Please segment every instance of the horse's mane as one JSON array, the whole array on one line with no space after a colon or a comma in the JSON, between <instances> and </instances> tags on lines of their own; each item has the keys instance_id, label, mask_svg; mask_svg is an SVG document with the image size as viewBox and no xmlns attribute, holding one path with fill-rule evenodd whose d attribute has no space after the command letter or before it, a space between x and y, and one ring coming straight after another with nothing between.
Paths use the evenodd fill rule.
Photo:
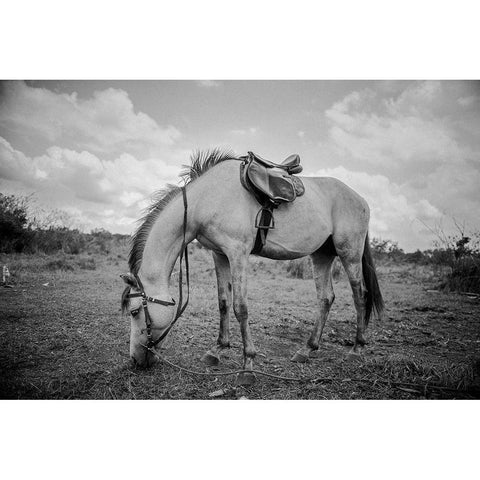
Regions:
<instances>
[{"instance_id":1,"label":"horse's mane","mask_svg":"<svg viewBox=\"0 0 480 480\"><path fill-rule=\"evenodd\" d=\"M178 185L167 184L167 186L154 194L151 205L144 210L143 215L139 221L141 223L134 233L131 239L131 245L128 262L130 270L133 274L138 274L142 261L144 248L151 229L160 214L171 201L181 193L181 189ZM222 150L218 148L213 148L215 149L202 151L198 150L191 155L191 159L190 165L182 165L183 169L180 174L180 176L186 184L190 183L204 174L204 173L223 161L237 158L235 154L230 150Z\"/></svg>"}]
</instances>

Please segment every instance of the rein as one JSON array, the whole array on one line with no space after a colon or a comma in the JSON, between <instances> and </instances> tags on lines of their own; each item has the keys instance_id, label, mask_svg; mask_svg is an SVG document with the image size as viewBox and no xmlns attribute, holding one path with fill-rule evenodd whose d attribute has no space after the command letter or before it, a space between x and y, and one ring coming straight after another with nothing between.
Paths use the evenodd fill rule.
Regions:
<instances>
[{"instance_id":1,"label":"rein","mask_svg":"<svg viewBox=\"0 0 480 480\"><path fill-rule=\"evenodd\" d=\"M152 330L157 329L153 326L148 307L148 302L159 304L165 306L172 306L176 304L175 300L167 301L162 300L146 295L142 282L137 274L134 275L137 282L140 293L128 294L128 298L134 298L141 297L145 317L147 340L147 345L142 345L146 348L146 352L153 351L153 347L157 346L168 334L174 325L181 316L188 305L190 290L189 268L188 251L186 241L187 215L188 204L187 199L185 186L181 187L183 198L184 207L183 230L183 238L180 256L179 271L179 296L177 309L174 320L170 324L163 332L158 339L153 340ZM183 305L183 287L182 289L183 280L182 262L185 256L185 260L187 287L187 299Z\"/></svg>"}]
</instances>

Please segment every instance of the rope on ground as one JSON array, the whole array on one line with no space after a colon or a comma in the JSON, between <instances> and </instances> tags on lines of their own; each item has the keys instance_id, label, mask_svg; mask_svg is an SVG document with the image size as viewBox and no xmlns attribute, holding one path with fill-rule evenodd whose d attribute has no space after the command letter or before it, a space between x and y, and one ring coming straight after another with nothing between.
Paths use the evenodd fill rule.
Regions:
<instances>
[{"instance_id":1,"label":"rope on ground","mask_svg":"<svg viewBox=\"0 0 480 480\"><path fill-rule=\"evenodd\" d=\"M202 372L189 369L176 364L161 356L155 350L142 345L149 351L159 360L177 369L193 375L206 376L225 376L234 375L242 373L253 373L285 381L312 383L331 382L337 380L331 377L288 377L274 374L255 369L249 370L241 369L223 372ZM462 389L455 389L438 385L413 383L407 382L398 382L383 378L377 375L377 379L373 380L364 377L362 378L349 377L349 381L360 382L367 382L375 385L377 383L404 390L402 387L411 387L423 389L425 394L427 389L433 389L454 392L462 392Z\"/></svg>"},{"instance_id":2,"label":"rope on ground","mask_svg":"<svg viewBox=\"0 0 480 480\"><path fill-rule=\"evenodd\" d=\"M205 376L225 376L234 375L242 373L253 373L277 379L286 381L303 382L307 382L315 380L316 382L325 381L333 381L333 378L328 378L326 377L322 378L316 377L315 379L311 378L293 377L288 377L274 374L255 369L249 370L242 369L223 372L202 372L189 369L176 364L159 355L157 352L150 348L147 348L153 355L161 361L175 368L188 373L196 375Z\"/></svg>"}]
</instances>

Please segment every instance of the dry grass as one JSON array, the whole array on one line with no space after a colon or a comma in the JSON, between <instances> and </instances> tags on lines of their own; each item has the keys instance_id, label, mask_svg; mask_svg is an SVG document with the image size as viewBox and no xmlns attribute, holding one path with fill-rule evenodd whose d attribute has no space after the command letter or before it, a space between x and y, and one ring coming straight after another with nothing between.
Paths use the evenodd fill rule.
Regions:
<instances>
[{"instance_id":1,"label":"dry grass","mask_svg":"<svg viewBox=\"0 0 480 480\"><path fill-rule=\"evenodd\" d=\"M13 289L0 289L2 309L0 327L0 389L2 398L132 398L238 398L244 396L255 399L442 398L478 398L480 326L478 322L480 307L479 301L454 294L427 292L435 280L430 271L392 265L379 268L380 281L388 309L383 322L373 321L368 330L369 343L361 357L349 356L355 329L355 317L351 292L343 275L335 281L336 300L324 332L321 356L305 364L292 364L288 358L307 340L314 321L316 298L313 281L289 277L286 263L252 257L249 279L249 310L253 335L258 352L255 367L269 372L303 379L296 383L259 376L254 387L234 387L234 377L192 375L162 363L147 371L132 370L128 364L129 320L119 314L119 298L123 286L118 274L126 270L125 251L105 256L86 257L85 266L95 265L95 270L82 268L79 256L52 257L3 256L0 260L9 266L15 281ZM232 318L232 348L226 353L218 370L200 364L200 357L215 341L218 330L216 284L212 259L207 251L191 247L191 301L188 309L167 340L162 353L168 359L187 368L212 373L238 369L241 364L241 343L238 323ZM74 267L49 269L47 264L58 261Z\"/></svg>"}]
</instances>

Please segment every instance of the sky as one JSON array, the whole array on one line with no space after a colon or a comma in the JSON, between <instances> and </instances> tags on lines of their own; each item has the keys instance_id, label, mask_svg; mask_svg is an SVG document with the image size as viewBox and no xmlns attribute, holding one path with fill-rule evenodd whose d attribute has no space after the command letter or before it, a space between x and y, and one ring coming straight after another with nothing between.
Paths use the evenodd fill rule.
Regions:
<instances>
[{"instance_id":1,"label":"sky","mask_svg":"<svg viewBox=\"0 0 480 480\"><path fill-rule=\"evenodd\" d=\"M469 233L480 230L478 215L480 208L480 81L246 81L173 81L70 81L1 81L0 86L0 193L34 196L35 203L48 209L66 211L70 226L84 230L103 228L116 233L131 233L152 194L167 183L179 183L178 174L194 150L221 147L230 148L240 156L250 150L273 161L281 161L293 152L300 155L305 175L337 177L367 199L371 209L370 236L396 241L405 251L432 248L436 229L451 233L458 232L455 222Z\"/></svg>"}]
</instances>

